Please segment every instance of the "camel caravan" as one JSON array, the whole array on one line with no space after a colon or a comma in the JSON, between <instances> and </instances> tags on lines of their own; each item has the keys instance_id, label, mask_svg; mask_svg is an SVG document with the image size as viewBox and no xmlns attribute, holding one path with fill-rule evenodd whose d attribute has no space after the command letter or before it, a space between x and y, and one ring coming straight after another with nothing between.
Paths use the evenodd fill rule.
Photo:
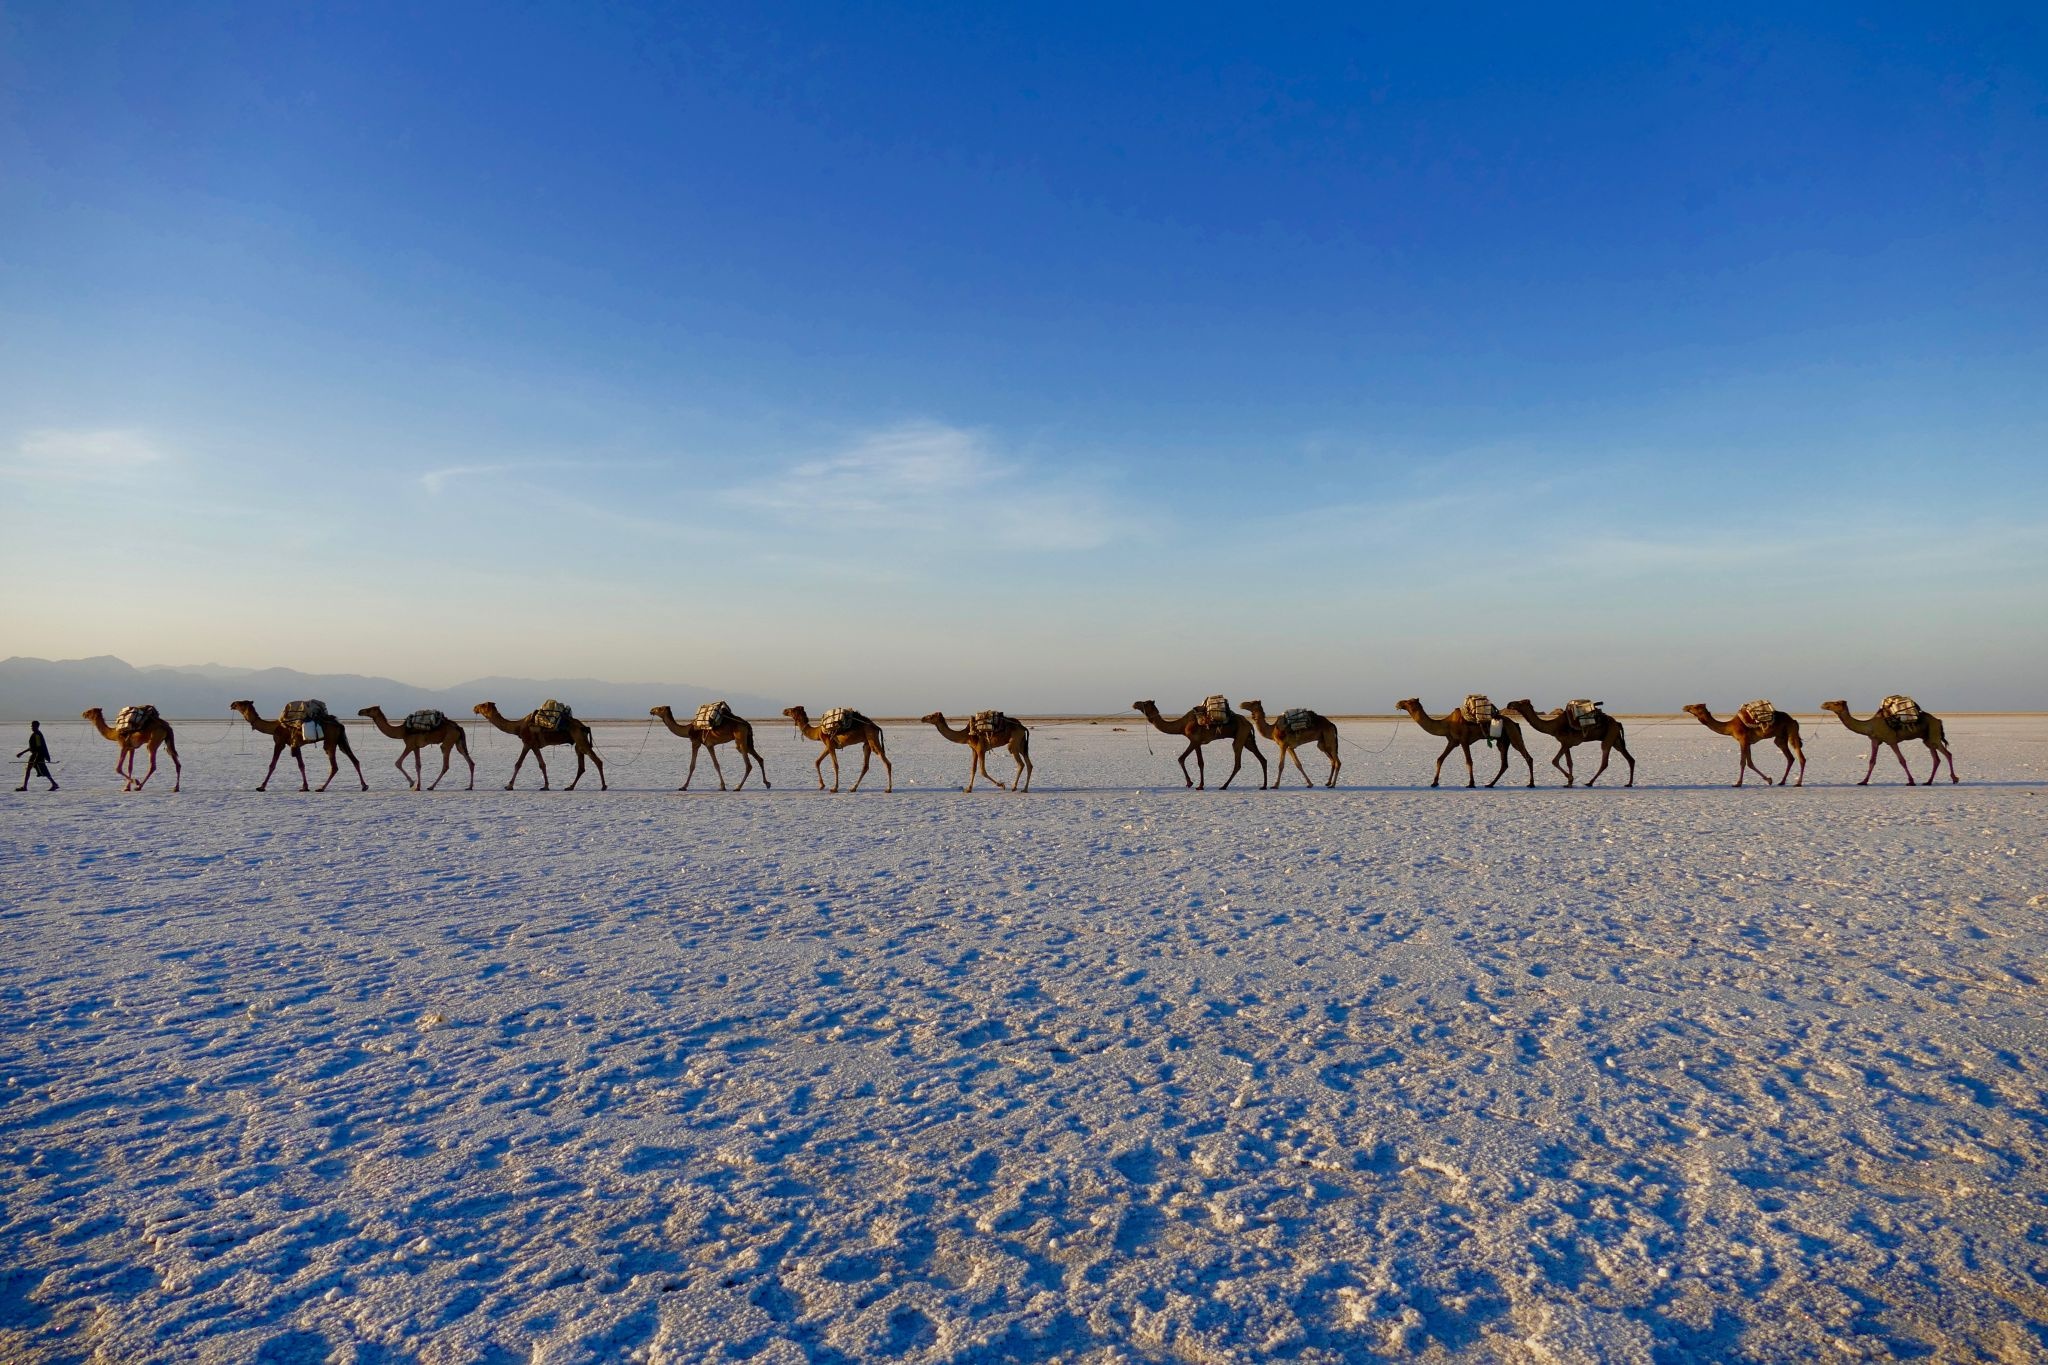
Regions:
<instances>
[{"instance_id":1,"label":"camel caravan","mask_svg":"<svg viewBox=\"0 0 2048 1365\"><path fill-rule=\"evenodd\" d=\"M1634 787L1637 767L1622 723L1597 700L1579 698L1540 713L1526 697L1500 706L1476 692L1438 718L1412 696L1395 705L1427 735L1443 739L1429 786L1439 787L1445 760L1455 751L1464 758L1468 788L1477 787L1473 746L1497 750L1498 766L1486 786L1496 787L1519 755L1529 788L1538 784L1524 729L1556 742L1550 762L1568 788L1578 786L1573 750L1596 745L1600 760L1583 785L1594 787L1617 753L1628 765L1625 786ZM1316 710L1296 707L1271 715L1259 698L1233 703L1219 692L1171 719L1150 699L1131 703L1151 728L1187 741L1176 757L1186 788L1207 790L1205 747L1227 742L1232 765L1217 790L1229 789L1249 755L1259 766L1259 790L1280 789L1290 760L1305 786L1319 785L1301 761L1304 748L1319 752L1327 765L1320 786L1335 789L1343 766L1338 725ZM370 788L341 720L319 699L294 700L269 720L246 698L228 708L273 744L269 764L256 790L264 792L287 751L299 770L302 792L328 790L346 757L365 792ZM1736 740L1738 788L1752 772L1767 785L1804 786L1806 762L1798 719L1759 698L1720 720L1701 702L1682 709L1705 727ZM721 791L743 790L758 769L762 789L772 788L752 725L723 700L701 704L686 723L667 705L653 707L648 715L691 746L681 791L689 791L701 755L708 751ZM998 791L1029 792L1034 773L1029 726L997 709L971 713L958 728L936 710L917 719L970 752L965 792L984 779ZM465 724L434 708L416 709L394 724L379 705L356 713L403 747L394 764L412 792L436 790L459 752L468 768L467 790L474 790L476 769ZM1865 720L1853 715L1844 699L1820 703L1849 730L1870 740L1868 762L1858 785L1868 785L1881 747L1890 747L1909 785L1920 785L1900 745L1919 741L1933 758L1925 783L1934 784L1946 760L1951 784L1959 781L1942 720L1903 694L1892 694ZM486 700L473 713L520 744L506 790L514 789L527 758L533 757L543 791L552 789L544 750L567 744L578 760L570 791L594 765L602 791L610 788L591 728L561 702L552 699L515 720ZM881 725L853 708L830 708L815 723L802 705L782 711L800 737L820 745L814 765L819 790L825 790L824 764L833 766L832 793L841 789L840 750L859 747L862 762L849 790L857 793L876 759L885 770L885 792L893 792L893 771ZM151 704L123 707L111 725L97 706L81 716L119 749L115 770L126 791L140 791L155 773L160 747L174 765L173 793L181 789L182 768L172 728ZM1753 750L1764 741L1780 750L1785 766L1775 779L1756 764ZM330 772L312 789L302 751L310 744L326 756ZM739 781L729 788L717 750L730 744L742 763ZM990 754L1006 751L1014 767L1007 783L988 766ZM424 783L424 752L439 749L442 767L431 784ZM1269 766L1260 739L1274 745L1278 766ZM150 766L138 778L135 759L146 750Z\"/></svg>"}]
</instances>

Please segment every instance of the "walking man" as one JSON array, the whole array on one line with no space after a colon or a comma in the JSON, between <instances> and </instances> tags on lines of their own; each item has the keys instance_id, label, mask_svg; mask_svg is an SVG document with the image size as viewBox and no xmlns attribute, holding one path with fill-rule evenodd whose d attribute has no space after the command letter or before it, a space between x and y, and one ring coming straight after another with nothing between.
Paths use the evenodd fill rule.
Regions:
<instances>
[{"instance_id":1,"label":"walking man","mask_svg":"<svg viewBox=\"0 0 2048 1365\"><path fill-rule=\"evenodd\" d=\"M28 746L16 754L17 758L26 756L28 761L22 782L17 790L26 792L30 776L40 775L48 781L50 790L54 791L60 789L49 769L50 752L38 721L32 721Z\"/></svg>"}]
</instances>

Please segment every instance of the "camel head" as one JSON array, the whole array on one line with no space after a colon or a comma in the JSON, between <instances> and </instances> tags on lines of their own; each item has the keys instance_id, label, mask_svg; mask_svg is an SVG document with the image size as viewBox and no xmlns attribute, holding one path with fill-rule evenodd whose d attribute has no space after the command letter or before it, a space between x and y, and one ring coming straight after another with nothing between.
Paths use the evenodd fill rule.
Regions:
<instances>
[{"instance_id":1,"label":"camel head","mask_svg":"<svg viewBox=\"0 0 2048 1365\"><path fill-rule=\"evenodd\" d=\"M1248 713L1257 714L1263 714L1264 709L1262 700L1256 699L1239 701L1239 707Z\"/></svg>"},{"instance_id":2,"label":"camel head","mask_svg":"<svg viewBox=\"0 0 2048 1365\"><path fill-rule=\"evenodd\" d=\"M800 726L808 723L807 709L800 705L783 708L782 714Z\"/></svg>"},{"instance_id":3,"label":"camel head","mask_svg":"<svg viewBox=\"0 0 2048 1365\"><path fill-rule=\"evenodd\" d=\"M918 718L921 723L940 725L945 723L945 717L943 712L936 711Z\"/></svg>"},{"instance_id":4,"label":"camel head","mask_svg":"<svg viewBox=\"0 0 2048 1365\"><path fill-rule=\"evenodd\" d=\"M1696 703L1685 704L1681 709L1686 713L1703 722L1707 720L1710 714L1705 703Z\"/></svg>"},{"instance_id":5,"label":"camel head","mask_svg":"<svg viewBox=\"0 0 2048 1365\"><path fill-rule=\"evenodd\" d=\"M1131 708L1143 714L1151 714L1156 713L1157 707L1155 702L1151 700L1142 700L1131 703Z\"/></svg>"},{"instance_id":6,"label":"camel head","mask_svg":"<svg viewBox=\"0 0 2048 1365\"><path fill-rule=\"evenodd\" d=\"M498 709L494 701L487 701L476 704L473 708L473 712L479 715L490 716L497 714Z\"/></svg>"},{"instance_id":7,"label":"camel head","mask_svg":"<svg viewBox=\"0 0 2048 1365\"><path fill-rule=\"evenodd\" d=\"M81 712L81 718L89 722L101 722L104 718L104 712L102 707L94 707Z\"/></svg>"},{"instance_id":8,"label":"camel head","mask_svg":"<svg viewBox=\"0 0 2048 1365\"><path fill-rule=\"evenodd\" d=\"M673 713L671 707L667 705L658 705L650 709L650 716L667 719L672 717Z\"/></svg>"},{"instance_id":9,"label":"camel head","mask_svg":"<svg viewBox=\"0 0 2048 1365\"><path fill-rule=\"evenodd\" d=\"M373 705L358 709L357 714L362 717L375 719L381 717L381 706Z\"/></svg>"},{"instance_id":10,"label":"camel head","mask_svg":"<svg viewBox=\"0 0 2048 1365\"><path fill-rule=\"evenodd\" d=\"M1412 716L1421 712L1422 708L1418 698L1410 698L1395 702L1398 709L1408 713Z\"/></svg>"},{"instance_id":11,"label":"camel head","mask_svg":"<svg viewBox=\"0 0 2048 1365\"><path fill-rule=\"evenodd\" d=\"M253 700L244 699L231 702L229 709L245 716L254 712Z\"/></svg>"},{"instance_id":12,"label":"camel head","mask_svg":"<svg viewBox=\"0 0 2048 1365\"><path fill-rule=\"evenodd\" d=\"M1848 714L1848 707L1846 699L1820 702L1821 709L1835 713L1839 716Z\"/></svg>"},{"instance_id":13,"label":"camel head","mask_svg":"<svg viewBox=\"0 0 2048 1365\"><path fill-rule=\"evenodd\" d=\"M1533 716L1535 712L1531 699L1524 698L1505 703L1500 709L1505 712L1511 712L1526 713Z\"/></svg>"}]
</instances>

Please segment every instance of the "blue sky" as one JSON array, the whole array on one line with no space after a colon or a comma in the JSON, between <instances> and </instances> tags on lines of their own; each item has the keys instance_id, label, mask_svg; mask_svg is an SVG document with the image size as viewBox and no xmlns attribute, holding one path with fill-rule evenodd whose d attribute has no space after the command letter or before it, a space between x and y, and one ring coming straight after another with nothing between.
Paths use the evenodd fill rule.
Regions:
<instances>
[{"instance_id":1,"label":"blue sky","mask_svg":"<svg viewBox=\"0 0 2048 1365\"><path fill-rule=\"evenodd\" d=\"M1914 692L1950 708L2048 705L2048 35L2037 7L1731 9L1711 18L1556 9L1373 16L1141 7L741 7L737 14L573 5L296 7L36 4L0 9L0 481L14 524L0 544L0 652L378 671L437 684L493 672L687 680L831 705L1113 709L1142 694L1170 707L1215 689L1344 710L1473 691L1646 706Z\"/></svg>"}]
</instances>

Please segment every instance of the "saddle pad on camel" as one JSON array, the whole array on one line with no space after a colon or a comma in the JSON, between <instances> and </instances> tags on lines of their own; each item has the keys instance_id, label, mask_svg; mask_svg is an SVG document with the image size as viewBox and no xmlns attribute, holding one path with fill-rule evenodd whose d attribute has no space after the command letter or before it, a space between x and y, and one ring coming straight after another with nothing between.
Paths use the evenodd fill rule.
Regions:
<instances>
[{"instance_id":1,"label":"saddle pad on camel","mask_svg":"<svg viewBox=\"0 0 2048 1365\"><path fill-rule=\"evenodd\" d=\"M1460 708L1466 719L1480 724L1488 721L1496 714L1496 709L1485 694L1470 694L1464 700Z\"/></svg>"},{"instance_id":2,"label":"saddle pad on camel","mask_svg":"<svg viewBox=\"0 0 2048 1365\"><path fill-rule=\"evenodd\" d=\"M733 715L727 702L720 700L700 705L697 709L693 723L693 728L708 729L717 729L728 723Z\"/></svg>"},{"instance_id":3,"label":"saddle pad on camel","mask_svg":"<svg viewBox=\"0 0 2048 1365\"><path fill-rule=\"evenodd\" d=\"M284 724L299 725L309 722L317 723L326 719L329 714L326 704L319 699L305 699L288 703L284 708L281 719Z\"/></svg>"},{"instance_id":4,"label":"saddle pad on camel","mask_svg":"<svg viewBox=\"0 0 2048 1365\"><path fill-rule=\"evenodd\" d=\"M1293 708L1284 712L1281 719L1282 728L1288 731L1300 731L1310 728L1317 718L1316 713L1309 708Z\"/></svg>"},{"instance_id":5,"label":"saddle pad on camel","mask_svg":"<svg viewBox=\"0 0 2048 1365\"><path fill-rule=\"evenodd\" d=\"M1769 730L1774 724L1777 713L1773 704L1769 700L1759 699L1743 704L1738 713L1738 719L1749 728L1759 730Z\"/></svg>"},{"instance_id":6,"label":"saddle pad on camel","mask_svg":"<svg viewBox=\"0 0 2048 1365\"><path fill-rule=\"evenodd\" d=\"M440 710L425 708L410 713L403 722L403 729L409 732L429 732L439 729L446 721L446 715Z\"/></svg>"},{"instance_id":7,"label":"saddle pad on camel","mask_svg":"<svg viewBox=\"0 0 2048 1365\"><path fill-rule=\"evenodd\" d=\"M146 728L157 719L158 711L154 705L143 704L123 707L117 716L114 727L117 733L126 733Z\"/></svg>"},{"instance_id":8,"label":"saddle pad on camel","mask_svg":"<svg viewBox=\"0 0 2048 1365\"><path fill-rule=\"evenodd\" d=\"M1567 704L1566 713L1573 725L1584 731L1597 727L1599 707L1602 703L1588 699L1575 699Z\"/></svg>"},{"instance_id":9,"label":"saddle pad on camel","mask_svg":"<svg viewBox=\"0 0 2048 1365\"><path fill-rule=\"evenodd\" d=\"M839 734L868 722L862 714L852 708L832 708L826 712L820 724L820 729L827 734Z\"/></svg>"},{"instance_id":10,"label":"saddle pad on camel","mask_svg":"<svg viewBox=\"0 0 2048 1365\"><path fill-rule=\"evenodd\" d=\"M533 719L537 727L545 730L558 731L564 728L571 717L571 711L568 706L554 699L547 699L533 714Z\"/></svg>"},{"instance_id":11,"label":"saddle pad on camel","mask_svg":"<svg viewBox=\"0 0 2048 1365\"><path fill-rule=\"evenodd\" d=\"M973 714L969 719L967 727L970 734L985 736L993 736L1008 729L1009 719L1001 710L987 710Z\"/></svg>"},{"instance_id":12,"label":"saddle pad on camel","mask_svg":"<svg viewBox=\"0 0 2048 1365\"><path fill-rule=\"evenodd\" d=\"M1206 697L1201 708L1204 719L1211 724L1219 724L1226 720L1230 713L1229 703L1226 696L1219 694Z\"/></svg>"},{"instance_id":13,"label":"saddle pad on camel","mask_svg":"<svg viewBox=\"0 0 2048 1365\"><path fill-rule=\"evenodd\" d=\"M1916 702L1910 697L1900 694L1885 697L1879 708L1879 715L1897 730L1921 724L1922 714Z\"/></svg>"}]
</instances>

